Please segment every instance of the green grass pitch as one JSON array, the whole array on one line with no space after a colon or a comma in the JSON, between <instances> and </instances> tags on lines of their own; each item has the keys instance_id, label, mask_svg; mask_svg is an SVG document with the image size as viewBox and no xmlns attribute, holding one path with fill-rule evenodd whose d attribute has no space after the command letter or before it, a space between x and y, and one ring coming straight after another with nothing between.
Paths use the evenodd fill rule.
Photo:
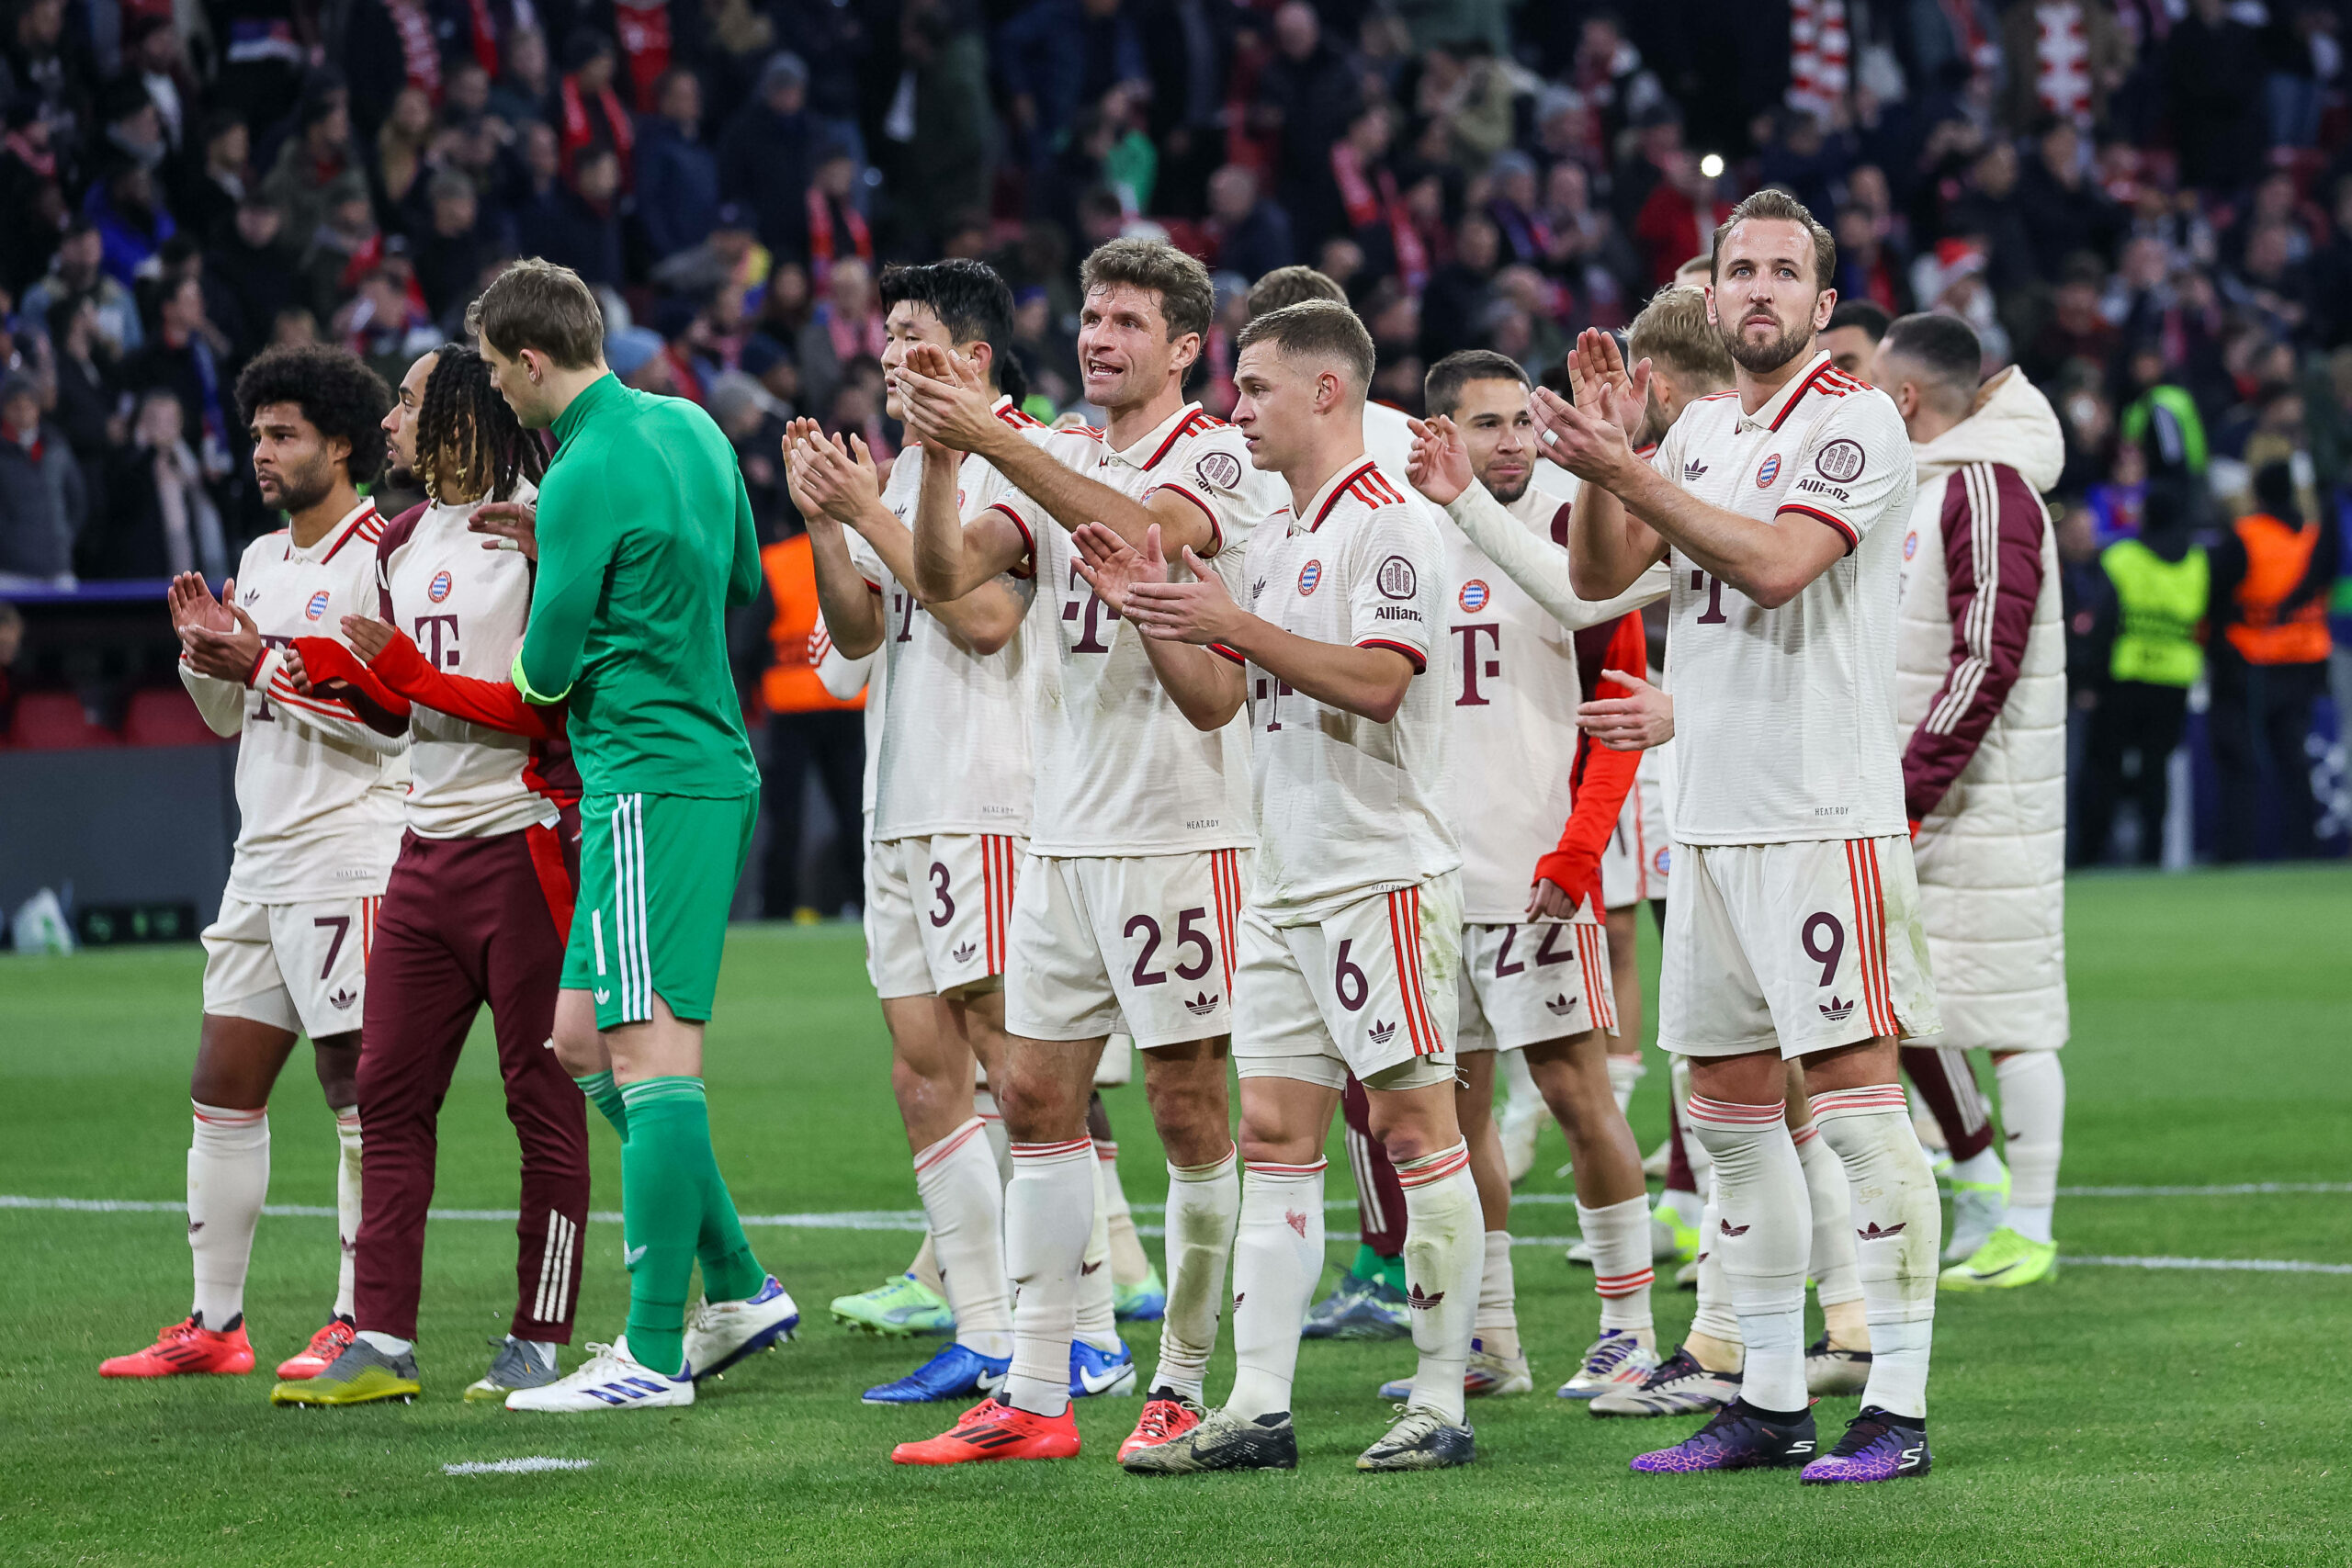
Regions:
<instances>
[{"instance_id":1,"label":"green grass pitch","mask_svg":"<svg viewBox=\"0 0 2352 1568\"><path fill-rule=\"evenodd\" d=\"M1963 1564L2341 1564L2352 1561L2352 1275L2071 1266L2052 1286L1943 1302L1932 1390L1936 1472L1922 1482L1851 1491L1799 1488L1792 1476L1633 1477L1626 1457L1686 1432L1690 1422L1601 1422L1549 1396L1594 1328L1590 1278L1547 1247L1517 1255L1521 1317L1542 1390L1475 1411L1480 1462L1444 1475L1363 1477L1350 1461L1385 1424L1374 1387L1409 1366L1409 1346L1306 1346L1301 1361L1298 1472L1148 1483L1110 1463L1137 1402L1103 1399L1080 1409L1087 1454L1074 1462L907 1472L887 1462L891 1443L936 1431L952 1408L865 1409L858 1390L907 1370L930 1346L851 1337L829 1322L824 1303L902 1267L917 1237L890 1231L765 1227L753 1239L805 1308L799 1341L732 1371L688 1412L534 1418L460 1404L512 1303L513 1232L498 1223L441 1222L429 1234L418 1404L341 1411L273 1410L266 1368L322 1320L334 1258L329 1220L269 1217L258 1232L248 1311L264 1370L250 1378L102 1384L95 1366L186 1311L189 1263L175 1214L17 1209L0 1209L0 1562L22 1564L1185 1563ZM2321 870L2076 880L2070 896L2074 1017L2066 1188L2352 1182L2352 874ZM850 929L748 928L732 938L707 1063L721 1162L747 1214L912 1209L912 1183L888 1089L887 1043ZM7 1071L0 1194L175 1201L181 1192L199 955L192 947L0 963L0 1063ZM2066 1256L2352 1261L2352 1207L2333 1192L2062 1197L2058 1230ZM439 1206L512 1208L515 1162L485 1037L477 1036L443 1117ZM332 1204L333 1128L299 1055L275 1098L273 1203ZM616 1225L590 1234L580 1337L610 1337L625 1308ZM1138 1087L1110 1096L1130 1198L1155 1204L1165 1181ZM444 1465L537 1455L594 1461L580 1471L448 1476ZM1656 1056L1634 1111L1645 1146L1662 1132L1665 1076ZM617 1146L594 1124L597 1209L617 1208ZM1523 1192L1558 1196L1564 1147L1552 1131ZM1519 1210L1520 1235L1568 1232L1573 1213L1556 1201ZM1661 1332L1679 1336L1691 1298L1660 1290ZM1332 1260L1352 1250L1351 1216L1332 1213ZM1826 1440L1852 1409L1834 1400L1820 1410ZM1148 1369L1155 1331L1129 1333Z\"/></svg>"}]
</instances>

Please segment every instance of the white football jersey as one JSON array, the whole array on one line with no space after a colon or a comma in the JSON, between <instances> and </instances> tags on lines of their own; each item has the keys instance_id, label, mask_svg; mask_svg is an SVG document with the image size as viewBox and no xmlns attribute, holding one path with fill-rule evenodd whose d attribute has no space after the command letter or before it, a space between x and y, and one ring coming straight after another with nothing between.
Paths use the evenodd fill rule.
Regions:
<instances>
[{"instance_id":1,"label":"white football jersey","mask_svg":"<svg viewBox=\"0 0 2352 1568\"><path fill-rule=\"evenodd\" d=\"M878 649L854 660L843 654L832 640L820 611L808 638L808 660L828 694L845 701L865 691L866 702L862 709L864 753L861 807L869 829L878 793L881 727L885 710L886 671Z\"/></svg>"},{"instance_id":2,"label":"white football jersey","mask_svg":"<svg viewBox=\"0 0 2352 1568\"><path fill-rule=\"evenodd\" d=\"M885 622L881 660L891 696L881 721L873 836L877 842L915 836L963 833L1021 836L1028 833L1033 803L1031 714L1039 660L1034 572L1027 567L996 579L1023 607L1023 625L1002 649L977 655L946 629L886 567L869 545L852 531L851 557L882 602ZM971 518L1013 491L995 468L979 457L967 455L958 471L958 515ZM896 459L881 501L911 529L920 493L924 454L912 445ZM1041 442L1051 433L1000 398L997 416Z\"/></svg>"},{"instance_id":3,"label":"white football jersey","mask_svg":"<svg viewBox=\"0 0 2352 1568\"><path fill-rule=\"evenodd\" d=\"M503 682L524 635L532 590L532 566L519 551L484 548L484 536L469 532L466 523L480 502L458 505L429 504L386 525L375 554L381 617L413 638L428 664L450 674ZM558 822L560 800L578 797L579 784L566 746L503 732L416 705L411 714L410 786L405 804L408 827L427 839L486 837ZM525 480L512 499L529 503L537 492Z\"/></svg>"},{"instance_id":4,"label":"white football jersey","mask_svg":"<svg viewBox=\"0 0 2352 1568\"><path fill-rule=\"evenodd\" d=\"M1385 724L1321 704L1227 648L1214 650L1244 664L1260 837L1249 903L1277 925L1311 924L1363 897L1422 883L1461 864L1443 802L1451 696L1437 640L1444 613L1446 559L1438 528L1385 480L1369 457L1344 465L1307 503L1304 518L1286 513L1251 539L1245 604L1260 617L1295 635L1331 645L1389 648L1410 658L1417 671L1395 716Z\"/></svg>"},{"instance_id":5,"label":"white football jersey","mask_svg":"<svg viewBox=\"0 0 2352 1568\"><path fill-rule=\"evenodd\" d=\"M1246 847L1257 841L1251 816L1249 747L1243 716L1213 734L1196 731L1161 688L1136 634L1103 604L1077 570L1070 535L1033 501L1015 492L1023 525L1032 538L1042 595L1053 603L1058 678L1040 685L1036 815L1030 829L1033 851L1054 856L1135 856ZM1280 478L1254 468L1238 430L1189 404L1124 451L1111 449L1102 430L1058 433L1050 449L1072 466L1139 502L1170 490L1202 508L1218 542L1213 568L1239 600L1245 548L1255 528L1287 509Z\"/></svg>"},{"instance_id":6,"label":"white football jersey","mask_svg":"<svg viewBox=\"0 0 2352 1568\"><path fill-rule=\"evenodd\" d=\"M257 537L243 551L235 578L234 604L252 619L268 649L248 687L198 674L182 659L179 673L211 727L221 735L242 732L235 784L241 822L226 891L245 903L269 905L380 896L398 850L409 771L406 738L377 734L343 703L297 694L283 669L282 649L299 636L342 640L342 616L376 614L375 548L383 522L365 501L312 546L298 550L286 528Z\"/></svg>"},{"instance_id":7,"label":"white football jersey","mask_svg":"<svg viewBox=\"0 0 2352 1568\"><path fill-rule=\"evenodd\" d=\"M1581 628L1564 624L1507 575L1450 518L1440 526L1446 568L1444 682L1452 727L1447 812L1461 844L1464 919L1473 925L1523 922L1537 858L1555 848L1573 807L1573 779L1579 737L1574 713L1585 695L1576 645ZM1569 503L1532 483L1503 510L1541 548L1559 552ZM1604 646L1613 617L1589 627ZM1481 487L1469 493L1498 505Z\"/></svg>"},{"instance_id":8,"label":"white football jersey","mask_svg":"<svg viewBox=\"0 0 2352 1568\"><path fill-rule=\"evenodd\" d=\"M1781 527L1832 527L1846 540L1847 553L1785 606L1765 610L1672 550L1669 644L1679 741L1669 816L1676 842L1702 846L1881 837L1907 831L1894 708L1896 611L1903 542L1915 487L1911 448L1900 416L1886 395L1836 370L1824 352L1750 416L1734 390L1692 402L1651 459L1657 470L1708 503Z\"/></svg>"}]
</instances>

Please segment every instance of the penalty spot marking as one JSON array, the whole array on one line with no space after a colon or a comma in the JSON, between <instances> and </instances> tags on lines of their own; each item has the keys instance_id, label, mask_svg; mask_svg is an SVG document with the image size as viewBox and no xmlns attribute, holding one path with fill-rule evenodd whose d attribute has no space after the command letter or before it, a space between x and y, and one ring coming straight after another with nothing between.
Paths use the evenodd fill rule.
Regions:
<instances>
[{"instance_id":1,"label":"penalty spot marking","mask_svg":"<svg viewBox=\"0 0 2352 1568\"><path fill-rule=\"evenodd\" d=\"M2072 1256L2060 1259L2067 1265L2193 1270L2352 1275L2352 1264L2286 1259L2227 1259L2169 1257ZM921 1234L927 1226L922 1212L915 1211L857 1211L739 1216L745 1226ZM0 1194L0 1210L127 1213L185 1213L185 1201L91 1200ZM2084 1190L2086 1194L2235 1195L2260 1191L2352 1191L2352 1184L2258 1184L2222 1188ZM429 1220L514 1224L518 1215L512 1210L430 1210ZM336 1209L313 1205L265 1205L263 1213L274 1217L334 1218ZM1577 1243L1578 1236L1516 1236L1511 1244L1518 1247L1566 1247ZM618 1224L622 1218L617 1212L595 1211L589 1217L593 1223ZM1138 1234L1151 1238L1164 1235L1164 1226L1137 1225ZM1132 1207L1137 1214L1163 1213L1160 1205L1136 1204ZM1327 1203L1327 1208L1353 1209L1351 1200Z\"/></svg>"},{"instance_id":2,"label":"penalty spot marking","mask_svg":"<svg viewBox=\"0 0 2352 1568\"><path fill-rule=\"evenodd\" d=\"M531 1456L485 1461L469 1461L444 1464L442 1468L446 1475L458 1476L486 1474L516 1474L587 1470L595 1463L594 1460Z\"/></svg>"}]
</instances>

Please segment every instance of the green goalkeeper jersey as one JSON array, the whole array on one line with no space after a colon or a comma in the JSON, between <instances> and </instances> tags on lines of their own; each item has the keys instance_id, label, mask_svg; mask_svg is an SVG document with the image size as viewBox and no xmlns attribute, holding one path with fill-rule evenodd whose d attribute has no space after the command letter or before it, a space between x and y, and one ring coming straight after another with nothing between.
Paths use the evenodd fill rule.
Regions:
<instances>
[{"instance_id":1,"label":"green goalkeeper jersey","mask_svg":"<svg viewBox=\"0 0 2352 1568\"><path fill-rule=\"evenodd\" d=\"M752 793L758 778L728 659L725 611L753 600L761 570L752 516L737 459L726 437L704 411L686 400L636 391L608 374L577 395L553 426L559 447L539 487L537 523L538 558L527 630L514 664L513 682L530 702L567 701L569 740L584 788L592 794L645 793L721 798Z\"/></svg>"}]
</instances>

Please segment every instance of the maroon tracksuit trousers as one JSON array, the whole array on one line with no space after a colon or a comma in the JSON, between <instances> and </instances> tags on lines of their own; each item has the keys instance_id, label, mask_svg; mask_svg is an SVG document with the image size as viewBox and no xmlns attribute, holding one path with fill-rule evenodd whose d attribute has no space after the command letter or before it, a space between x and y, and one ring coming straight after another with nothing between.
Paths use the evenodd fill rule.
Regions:
<instances>
[{"instance_id":1,"label":"maroon tracksuit trousers","mask_svg":"<svg viewBox=\"0 0 2352 1568\"><path fill-rule=\"evenodd\" d=\"M477 839L431 840L406 833L381 905L370 960L357 1084L363 1132L363 1216L356 1247L356 1321L361 1329L415 1338L425 1224L435 1182L437 1117L470 1026L484 1001L491 1007L508 1111L522 1150L516 1303L510 1330L518 1339L571 1341L590 1189L584 1098L548 1046L575 886L576 823L569 808L561 825Z\"/></svg>"}]
</instances>

